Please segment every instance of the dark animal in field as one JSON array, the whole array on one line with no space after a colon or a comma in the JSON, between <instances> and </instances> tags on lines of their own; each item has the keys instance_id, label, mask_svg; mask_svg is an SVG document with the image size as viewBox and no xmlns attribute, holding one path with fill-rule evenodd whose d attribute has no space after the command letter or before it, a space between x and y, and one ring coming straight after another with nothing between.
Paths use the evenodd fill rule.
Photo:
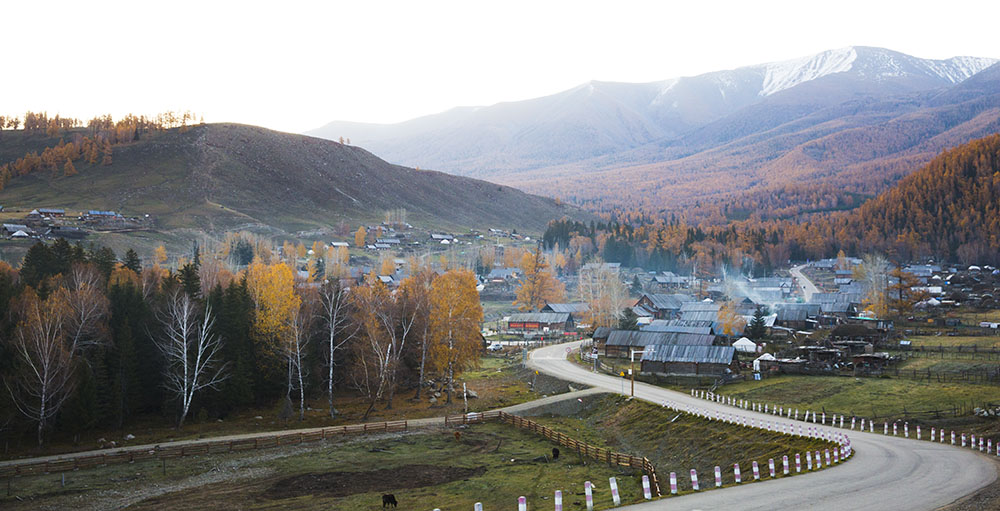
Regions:
<instances>
[{"instance_id":1,"label":"dark animal in field","mask_svg":"<svg viewBox=\"0 0 1000 511\"><path fill-rule=\"evenodd\" d=\"M384 508L390 505L394 508L398 507L397 506L397 501L393 494L383 494L382 497L382 504Z\"/></svg>"},{"instance_id":2,"label":"dark animal in field","mask_svg":"<svg viewBox=\"0 0 1000 511\"><path fill-rule=\"evenodd\" d=\"M460 442L461 440L461 432L456 430L454 433L454 437L457 442Z\"/></svg>"},{"instance_id":3,"label":"dark animal in field","mask_svg":"<svg viewBox=\"0 0 1000 511\"><path fill-rule=\"evenodd\" d=\"M553 460L557 460L558 459L560 454L560 450L557 448L553 448L552 451L552 458Z\"/></svg>"}]
</instances>

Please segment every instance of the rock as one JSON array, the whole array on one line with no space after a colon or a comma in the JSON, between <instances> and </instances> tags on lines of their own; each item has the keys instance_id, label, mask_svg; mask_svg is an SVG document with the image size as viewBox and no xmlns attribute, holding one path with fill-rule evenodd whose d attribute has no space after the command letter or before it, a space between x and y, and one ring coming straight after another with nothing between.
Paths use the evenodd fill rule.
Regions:
<instances>
[{"instance_id":1,"label":"rock","mask_svg":"<svg viewBox=\"0 0 1000 511\"><path fill-rule=\"evenodd\" d=\"M263 420L263 417L258 415L253 418L256 420Z\"/></svg>"},{"instance_id":2,"label":"rock","mask_svg":"<svg viewBox=\"0 0 1000 511\"><path fill-rule=\"evenodd\" d=\"M219 418L218 420L217 418L217 423L222 423L223 421L223 419Z\"/></svg>"},{"instance_id":3,"label":"rock","mask_svg":"<svg viewBox=\"0 0 1000 511\"><path fill-rule=\"evenodd\" d=\"M472 399L476 399L479 397L477 393L471 389L467 389L466 392L466 397Z\"/></svg>"},{"instance_id":4,"label":"rock","mask_svg":"<svg viewBox=\"0 0 1000 511\"><path fill-rule=\"evenodd\" d=\"M130 441L135 439L135 436L131 434L127 434L124 438L126 441Z\"/></svg>"}]
</instances>

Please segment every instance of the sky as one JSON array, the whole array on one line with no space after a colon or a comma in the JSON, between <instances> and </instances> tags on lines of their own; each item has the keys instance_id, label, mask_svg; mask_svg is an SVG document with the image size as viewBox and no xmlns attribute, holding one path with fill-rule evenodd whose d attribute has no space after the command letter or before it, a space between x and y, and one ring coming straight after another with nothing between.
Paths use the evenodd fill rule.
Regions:
<instances>
[{"instance_id":1,"label":"sky","mask_svg":"<svg viewBox=\"0 0 1000 511\"><path fill-rule=\"evenodd\" d=\"M335 120L392 123L461 106L487 105L553 94L591 80L646 82L804 56L850 45L880 46L927 59L965 55L1000 58L1000 39L994 30L1000 11L1000 1L887 1L791 2L635 1L443 1L263 2L187 1L67 2L37 0L1 2L0 11L6 43L0 59L7 71L0 81L0 115L39 111L84 119L100 114L154 114L168 110L192 110L209 122L239 122L299 133Z\"/></svg>"}]
</instances>

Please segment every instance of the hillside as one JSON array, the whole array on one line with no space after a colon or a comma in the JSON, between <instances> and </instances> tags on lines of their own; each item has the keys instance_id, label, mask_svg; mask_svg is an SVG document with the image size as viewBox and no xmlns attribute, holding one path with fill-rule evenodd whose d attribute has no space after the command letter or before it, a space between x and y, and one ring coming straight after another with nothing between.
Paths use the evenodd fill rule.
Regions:
<instances>
[{"instance_id":1,"label":"hillside","mask_svg":"<svg viewBox=\"0 0 1000 511\"><path fill-rule=\"evenodd\" d=\"M935 256L941 259L995 264L1000 261L1000 180L1000 134L995 134L971 142L939 155L926 166L903 179L895 187L866 203L848 217L840 227L856 234L859 247L874 247L903 256Z\"/></svg>"},{"instance_id":2,"label":"hillside","mask_svg":"<svg viewBox=\"0 0 1000 511\"><path fill-rule=\"evenodd\" d=\"M437 228L502 227L540 233L548 220L566 215L587 216L572 208L510 188L474 179L392 165L361 148L315 138L235 124L211 124L144 135L139 141L114 147L113 163L107 166L78 163L78 175L68 177L42 172L16 177L0 194L0 204L10 207L63 207L71 210L112 209L132 215L151 214L160 229L190 228L215 231L251 226L266 226L291 232L328 227L342 221L352 223L381 221L386 210L405 207L410 223ZM59 141L42 135L25 135L21 132L0 132L0 155L10 160Z\"/></svg>"},{"instance_id":3,"label":"hillside","mask_svg":"<svg viewBox=\"0 0 1000 511\"><path fill-rule=\"evenodd\" d=\"M368 125L334 122L310 133L330 138L349 137L391 161L484 178L599 209L641 206L648 210L689 210L697 203L716 202L730 195L737 205L744 191L764 193L803 182L840 186L850 183L849 194L875 195L944 149L991 132L1000 124L1000 83L985 78L977 87L965 86L981 75L1000 74L994 59L963 57L941 60L921 59L881 48L849 47L797 59L642 84L591 82L552 96L479 108L462 108L394 125ZM792 202L783 205L796 212L813 207L811 203ZM705 218L713 212L696 210L689 213Z\"/></svg>"}]
</instances>

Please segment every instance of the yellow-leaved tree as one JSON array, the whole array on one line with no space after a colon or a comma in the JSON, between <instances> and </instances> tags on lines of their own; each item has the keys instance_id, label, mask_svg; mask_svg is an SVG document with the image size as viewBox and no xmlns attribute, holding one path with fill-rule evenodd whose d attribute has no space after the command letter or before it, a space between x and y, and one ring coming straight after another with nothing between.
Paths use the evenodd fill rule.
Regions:
<instances>
[{"instance_id":1,"label":"yellow-leaved tree","mask_svg":"<svg viewBox=\"0 0 1000 511\"><path fill-rule=\"evenodd\" d=\"M247 281L251 296L255 306L254 329L255 342L259 343L263 352L269 354L272 361L280 360L283 355L283 342L291 336L292 323L300 307L301 300L295 292L294 274L291 268L282 262L270 265L265 264L259 260L254 260L247 269Z\"/></svg>"},{"instance_id":2,"label":"yellow-leaved tree","mask_svg":"<svg viewBox=\"0 0 1000 511\"><path fill-rule=\"evenodd\" d=\"M717 314L717 320L721 323L722 333L725 335L734 336L742 333L746 326L746 322L744 318L737 313L736 303L732 302L725 302L720 308Z\"/></svg>"},{"instance_id":3,"label":"yellow-leaved tree","mask_svg":"<svg viewBox=\"0 0 1000 511\"><path fill-rule=\"evenodd\" d=\"M446 272L432 281L430 299L431 308L430 319L430 341L429 360L433 369L443 375L447 381L447 403L451 402L454 389L454 379L457 374L467 367L475 365L482 345L480 327L483 317L483 312L476 287L477 281L472 271L457 269Z\"/></svg>"},{"instance_id":4,"label":"yellow-leaved tree","mask_svg":"<svg viewBox=\"0 0 1000 511\"><path fill-rule=\"evenodd\" d=\"M562 302L565 298L565 286L553 276L539 248L532 252L528 252L523 255L520 262L521 277L514 304L522 311L538 310L549 302Z\"/></svg>"},{"instance_id":5,"label":"yellow-leaved tree","mask_svg":"<svg viewBox=\"0 0 1000 511\"><path fill-rule=\"evenodd\" d=\"M361 226L355 233L354 238L355 246L361 248L365 247L365 241L367 236L367 232L364 226Z\"/></svg>"}]
</instances>

